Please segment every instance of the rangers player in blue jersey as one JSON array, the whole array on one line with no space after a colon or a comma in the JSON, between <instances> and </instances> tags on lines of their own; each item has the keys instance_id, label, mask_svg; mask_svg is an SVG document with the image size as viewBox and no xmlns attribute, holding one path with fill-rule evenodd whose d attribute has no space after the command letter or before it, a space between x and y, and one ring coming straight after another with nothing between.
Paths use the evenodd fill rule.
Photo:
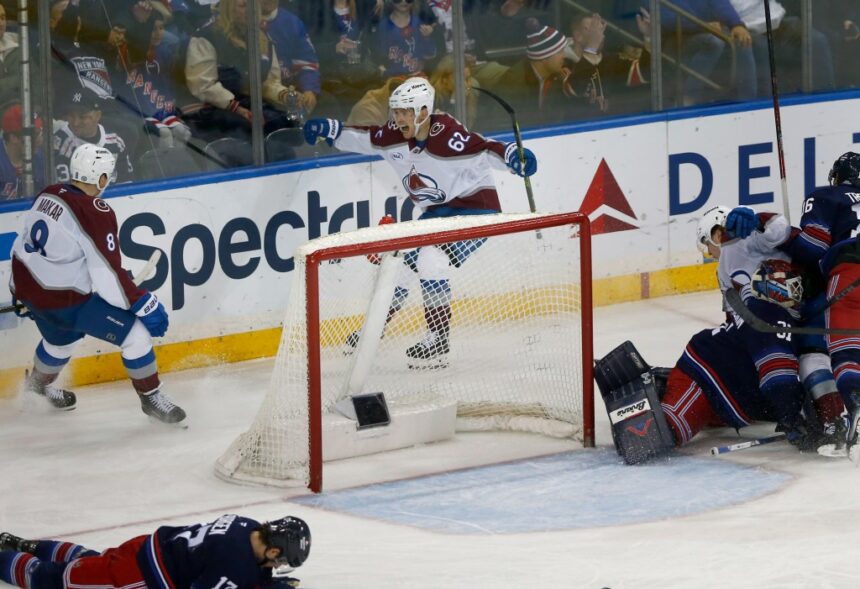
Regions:
<instances>
[{"instance_id":1,"label":"rangers player in blue jersey","mask_svg":"<svg viewBox=\"0 0 860 589\"><path fill-rule=\"evenodd\" d=\"M178 527L164 526L149 534L136 537L100 553L69 542L50 540L26 540L5 532L0 534L0 580L25 589L191 589L254 589L298 586L298 580L290 577L272 577L273 568L286 573L302 565L308 557L311 546L311 535L308 525L299 518L290 516L264 523L232 514L226 514L212 522Z\"/></svg>"},{"instance_id":2,"label":"rangers player in blue jersey","mask_svg":"<svg viewBox=\"0 0 860 589\"><path fill-rule=\"evenodd\" d=\"M488 139L465 128L458 120L443 112L434 113L435 89L426 79L413 76L394 89L389 99L390 121L382 126L345 126L336 119L312 119L306 122L304 132L307 142L313 144L321 138L340 150L379 156L389 163L398 175L409 199L421 212L420 219L440 218L472 214L493 214L502 210L491 169L510 170L522 176L530 176L537 171L537 160L530 150L524 149L523 162L518 155L516 144ZM428 332L422 340L406 351L412 367L432 366L449 352L449 327L451 315L450 271L457 268L482 244L481 240L416 249L404 256L404 262L419 275ZM402 305L409 292L404 285L398 285L388 315L389 320ZM354 346L358 338L351 336L347 343Z\"/></svg>"},{"instance_id":3,"label":"rangers player in blue jersey","mask_svg":"<svg viewBox=\"0 0 860 589\"><path fill-rule=\"evenodd\" d=\"M827 298L840 297L825 313L825 324L827 328L857 330L857 334L828 334L827 344L838 388L852 415L852 426L849 432L849 443L854 444L857 420L860 416L860 318L860 288L854 288L860 279L860 242L857 237L860 221L860 153L846 152L835 161L828 176L830 186L816 189L805 198L799 233L795 232L786 248L794 260L820 270L827 279ZM758 227L749 227L750 233Z\"/></svg>"}]
</instances>

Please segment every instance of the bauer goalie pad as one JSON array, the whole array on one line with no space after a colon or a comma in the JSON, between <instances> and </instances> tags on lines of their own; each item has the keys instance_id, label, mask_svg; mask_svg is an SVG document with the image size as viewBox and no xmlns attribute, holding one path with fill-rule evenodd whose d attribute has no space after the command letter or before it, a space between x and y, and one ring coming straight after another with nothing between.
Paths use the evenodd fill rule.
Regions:
<instances>
[{"instance_id":1,"label":"bauer goalie pad","mask_svg":"<svg viewBox=\"0 0 860 589\"><path fill-rule=\"evenodd\" d=\"M595 364L596 379L609 416L613 440L618 453L627 464L638 464L666 453L675 447L674 435L669 427L661 406L655 375L631 342L626 341ZM660 371L659 378L666 376Z\"/></svg>"}]
</instances>

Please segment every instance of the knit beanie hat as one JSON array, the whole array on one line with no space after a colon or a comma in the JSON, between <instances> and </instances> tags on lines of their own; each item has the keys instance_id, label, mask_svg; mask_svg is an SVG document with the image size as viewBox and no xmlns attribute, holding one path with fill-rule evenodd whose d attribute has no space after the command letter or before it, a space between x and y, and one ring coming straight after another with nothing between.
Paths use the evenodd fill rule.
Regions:
<instances>
[{"instance_id":1,"label":"knit beanie hat","mask_svg":"<svg viewBox=\"0 0 860 589\"><path fill-rule=\"evenodd\" d=\"M526 28L527 54L528 58L536 61L545 59L563 50L567 43L567 38L561 33L553 27L541 25L537 19L532 17L527 19L525 24Z\"/></svg>"}]
</instances>

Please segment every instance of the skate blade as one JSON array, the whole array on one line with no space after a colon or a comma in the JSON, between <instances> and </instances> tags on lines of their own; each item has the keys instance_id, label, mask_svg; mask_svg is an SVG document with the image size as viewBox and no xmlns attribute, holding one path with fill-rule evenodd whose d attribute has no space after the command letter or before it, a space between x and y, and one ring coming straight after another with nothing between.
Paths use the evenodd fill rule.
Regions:
<instances>
[{"instance_id":1,"label":"skate blade","mask_svg":"<svg viewBox=\"0 0 860 589\"><path fill-rule=\"evenodd\" d=\"M414 359L410 358L407 363L408 368L412 370L438 370L447 368L449 364L447 358L436 358L421 360L423 359Z\"/></svg>"},{"instance_id":2,"label":"skate blade","mask_svg":"<svg viewBox=\"0 0 860 589\"><path fill-rule=\"evenodd\" d=\"M817 448L817 453L822 456L830 458L844 458L849 457L849 453L847 449L843 446L844 447L837 448L835 444L825 444Z\"/></svg>"},{"instance_id":3,"label":"skate blade","mask_svg":"<svg viewBox=\"0 0 860 589\"><path fill-rule=\"evenodd\" d=\"M165 422L154 417L147 415L148 420L152 423L167 427L173 429L179 429L184 430L188 428L187 418L179 422L171 423Z\"/></svg>"}]
</instances>

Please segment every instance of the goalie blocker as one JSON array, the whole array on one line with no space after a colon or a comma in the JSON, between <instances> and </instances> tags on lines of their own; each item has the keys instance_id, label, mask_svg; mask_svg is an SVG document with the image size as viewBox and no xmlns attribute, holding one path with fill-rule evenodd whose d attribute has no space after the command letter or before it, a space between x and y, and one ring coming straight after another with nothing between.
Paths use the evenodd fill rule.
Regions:
<instances>
[{"instance_id":1,"label":"goalie blocker","mask_svg":"<svg viewBox=\"0 0 860 589\"><path fill-rule=\"evenodd\" d=\"M631 342L627 340L595 363L595 378L609 416L613 440L617 450L627 464L638 464L666 453L675 448L674 436L667 422L660 403L660 391L665 389L667 369L651 368L644 360Z\"/></svg>"}]
</instances>

